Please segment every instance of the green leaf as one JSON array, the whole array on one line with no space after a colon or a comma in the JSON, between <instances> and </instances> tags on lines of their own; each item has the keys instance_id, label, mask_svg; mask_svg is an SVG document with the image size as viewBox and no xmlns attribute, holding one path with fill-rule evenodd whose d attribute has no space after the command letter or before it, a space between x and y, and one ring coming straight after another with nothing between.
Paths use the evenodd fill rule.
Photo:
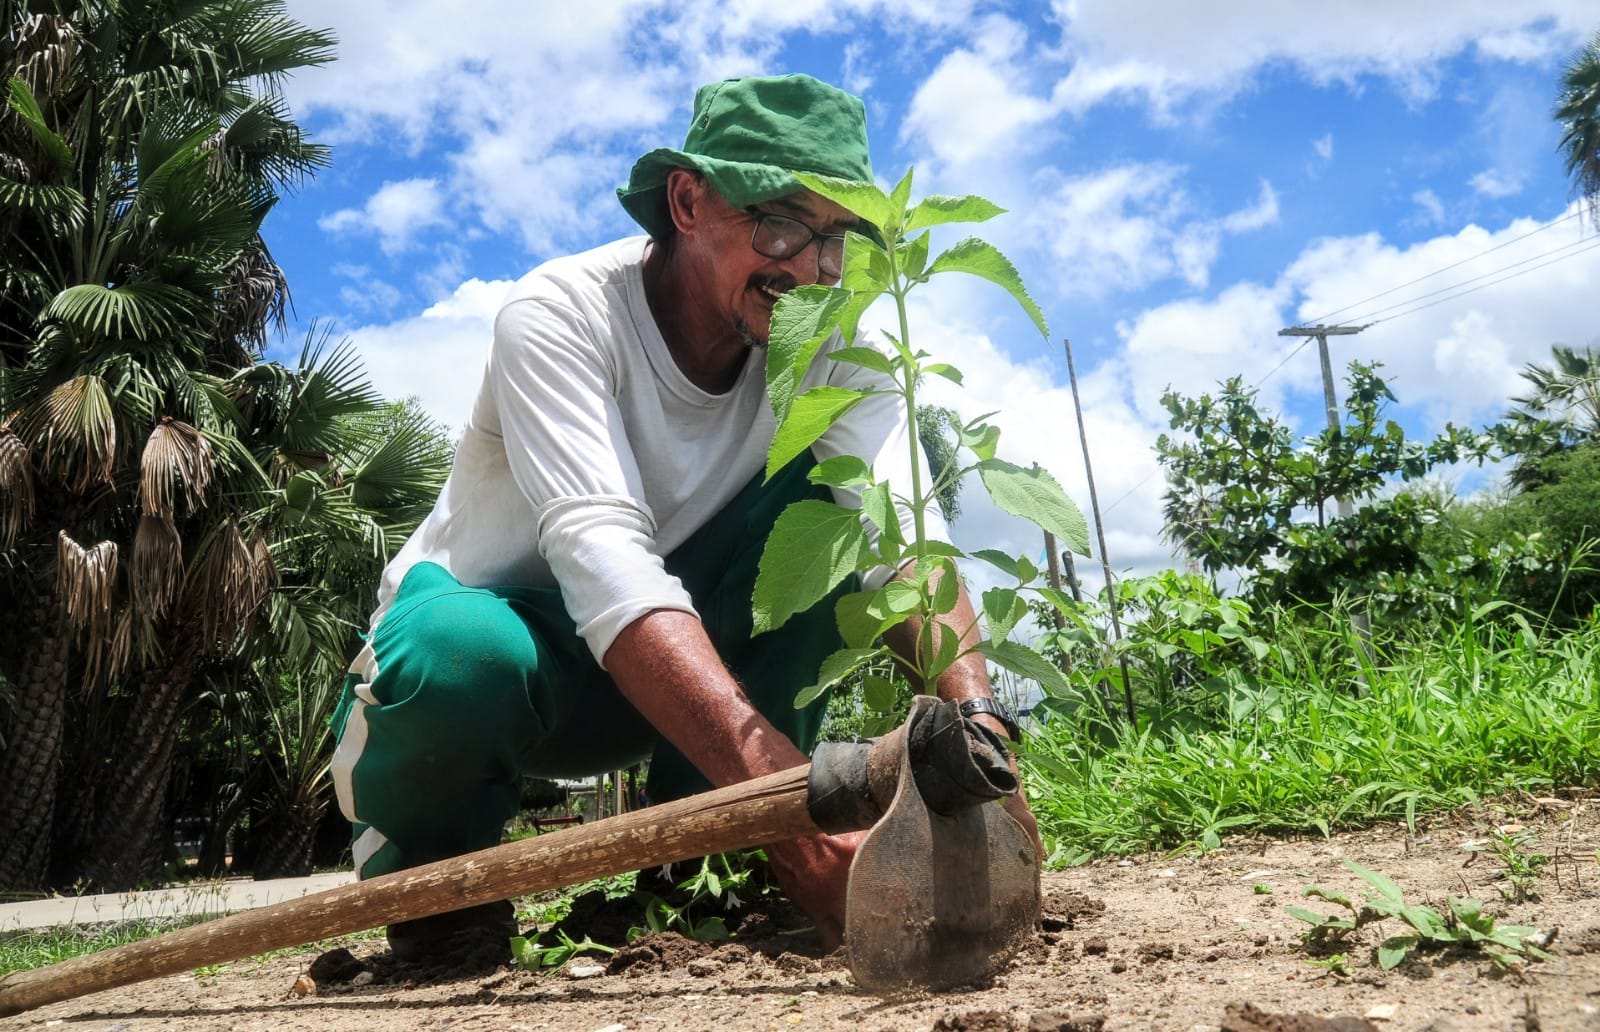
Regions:
<instances>
[{"instance_id":1,"label":"green leaf","mask_svg":"<svg viewBox=\"0 0 1600 1032\"><path fill-rule=\"evenodd\" d=\"M982 604L986 623L991 639L998 641L1006 639L1019 621L1027 615L1027 605L1013 588L990 588L982 594Z\"/></svg>"},{"instance_id":2,"label":"green leaf","mask_svg":"<svg viewBox=\"0 0 1600 1032\"><path fill-rule=\"evenodd\" d=\"M864 460L852 455L841 455L823 461L817 464L808 475L810 482L838 488L848 488L870 484L873 478L870 468Z\"/></svg>"},{"instance_id":3,"label":"green leaf","mask_svg":"<svg viewBox=\"0 0 1600 1032\"><path fill-rule=\"evenodd\" d=\"M818 439L838 418L861 402L867 392L828 386L813 387L795 398L786 417L779 426L768 453L766 476L768 480Z\"/></svg>"},{"instance_id":4,"label":"green leaf","mask_svg":"<svg viewBox=\"0 0 1600 1032\"><path fill-rule=\"evenodd\" d=\"M800 287L784 295L774 308L766 364L768 391L775 419L781 424L786 418L799 386L821 346L838 326L838 319L851 300L851 291L812 284Z\"/></svg>"},{"instance_id":5,"label":"green leaf","mask_svg":"<svg viewBox=\"0 0 1600 1032\"><path fill-rule=\"evenodd\" d=\"M703 942L725 940L731 938L731 934L727 928L724 918L720 916L712 916L701 919L694 925L691 937L698 942Z\"/></svg>"},{"instance_id":6,"label":"green leaf","mask_svg":"<svg viewBox=\"0 0 1600 1032\"><path fill-rule=\"evenodd\" d=\"M24 81L18 77L9 80L10 106L28 126L56 171L64 173L71 170L73 162L71 150L65 139L55 132L46 124L43 113L36 99Z\"/></svg>"},{"instance_id":7,"label":"green leaf","mask_svg":"<svg viewBox=\"0 0 1600 1032\"><path fill-rule=\"evenodd\" d=\"M880 647L860 648L847 648L835 651L825 658L818 673L816 682L798 693L794 705L796 709L803 709L825 692L873 661L883 653Z\"/></svg>"},{"instance_id":8,"label":"green leaf","mask_svg":"<svg viewBox=\"0 0 1600 1032\"><path fill-rule=\"evenodd\" d=\"M917 584L905 580L895 579L887 582L880 588L873 606L869 610L882 619L914 613L920 607L923 593Z\"/></svg>"},{"instance_id":9,"label":"green leaf","mask_svg":"<svg viewBox=\"0 0 1600 1032\"><path fill-rule=\"evenodd\" d=\"M803 186L817 194L838 204L865 221L882 230L889 226L893 213L893 202L883 191L873 184L802 172L794 172L794 176Z\"/></svg>"},{"instance_id":10,"label":"green leaf","mask_svg":"<svg viewBox=\"0 0 1600 1032\"><path fill-rule=\"evenodd\" d=\"M930 363L922 367L923 373L940 376L958 385L963 384L963 375L959 369L946 363ZM995 434L998 436L998 429Z\"/></svg>"},{"instance_id":11,"label":"green leaf","mask_svg":"<svg viewBox=\"0 0 1600 1032\"><path fill-rule=\"evenodd\" d=\"M906 222L905 230L907 234L927 226L952 223L981 223L1006 211L982 197L974 195L957 196L941 195L930 195L922 200L911 212Z\"/></svg>"},{"instance_id":12,"label":"green leaf","mask_svg":"<svg viewBox=\"0 0 1600 1032\"><path fill-rule=\"evenodd\" d=\"M952 563L941 562L939 566L941 573L931 601L931 613L936 614L944 614L953 610L958 600L961 587L960 577Z\"/></svg>"},{"instance_id":13,"label":"green leaf","mask_svg":"<svg viewBox=\"0 0 1600 1032\"><path fill-rule=\"evenodd\" d=\"M1403 892L1397 884L1386 876L1370 869L1352 860L1346 860L1342 864L1375 889L1387 900L1398 903L1403 901Z\"/></svg>"},{"instance_id":14,"label":"green leaf","mask_svg":"<svg viewBox=\"0 0 1600 1032\"><path fill-rule=\"evenodd\" d=\"M973 451L980 460L989 460L994 458L1000 434L999 427L987 424L970 424L956 429L959 443Z\"/></svg>"},{"instance_id":15,"label":"green leaf","mask_svg":"<svg viewBox=\"0 0 1600 1032\"><path fill-rule=\"evenodd\" d=\"M1396 936L1385 941L1379 946L1378 953L1380 967L1384 970L1390 970L1399 965L1405 958L1407 954L1419 941L1418 936Z\"/></svg>"},{"instance_id":16,"label":"green leaf","mask_svg":"<svg viewBox=\"0 0 1600 1032\"><path fill-rule=\"evenodd\" d=\"M900 267L903 274L915 280L922 275L926 267L930 241L929 235L925 233L904 244L900 250Z\"/></svg>"},{"instance_id":17,"label":"green leaf","mask_svg":"<svg viewBox=\"0 0 1600 1032\"><path fill-rule=\"evenodd\" d=\"M1049 473L1037 467L1023 469L999 459L986 459L978 464L980 477L991 498L1004 511L1029 520L1057 537L1063 545L1080 554L1088 555L1089 551L1087 524L1082 514Z\"/></svg>"},{"instance_id":18,"label":"green leaf","mask_svg":"<svg viewBox=\"0 0 1600 1032\"><path fill-rule=\"evenodd\" d=\"M903 222L909 200L913 179L914 168L909 168L891 193L890 200L892 217L897 224Z\"/></svg>"},{"instance_id":19,"label":"green leaf","mask_svg":"<svg viewBox=\"0 0 1600 1032\"><path fill-rule=\"evenodd\" d=\"M1332 915L1322 915L1297 906L1286 906L1285 911L1292 916L1314 926L1319 926L1332 919Z\"/></svg>"},{"instance_id":20,"label":"green leaf","mask_svg":"<svg viewBox=\"0 0 1600 1032\"><path fill-rule=\"evenodd\" d=\"M1029 582L1037 576L1037 569L1030 561L1023 557L1016 557L1002 551L993 549L983 549L970 553L974 557L982 560L1025 583Z\"/></svg>"},{"instance_id":21,"label":"green leaf","mask_svg":"<svg viewBox=\"0 0 1600 1032\"><path fill-rule=\"evenodd\" d=\"M1043 656L1018 642L990 640L979 643L977 649L994 663L1021 676L1037 681L1051 695L1065 695L1068 690L1068 684L1062 672Z\"/></svg>"},{"instance_id":22,"label":"green leaf","mask_svg":"<svg viewBox=\"0 0 1600 1032\"><path fill-rule=\"evenodd\" d=\"M862 508L868 518L879 531L881 538L898 545L904 545L904 538L890 492L890 483L882 482L865 489L862 493Z\"/></svg>"},{"instance_id":23,"label":"green leaf","mask_svg":"<svg viewBox=\"0 0 1600 1032\"><path fill-rule=\"evenodd\" d=\"M860 366L887 374L892 374L893 367L888 357L872 347L856 346L836 349L827 354L831 360Z\"/></svg>"},{"instance_id":24,"label":"green leaf","mask_svg":"<svg viewBox=\"0 0 1600 1032\"><path fill-rule=\"evenodd\" d=\"M977 238L968 238L940 255L928 269L928 275L951 271L966 272L989 280L1007 290L1020 304L1043 336L1048 340L1049 332L1043 313L1027 293L1013 264L993 246Z\"/></svg>"},{"instance_id":25,"label":"green leaf","mask_svg":"<svg viewBox=\"0 0 1600 1032\"><path fill-rule=\"evenodd\" d=\"M778 518L764 548L759 565L753 604L755 634L781 627L791 615L807 610L827 595L841 581L861 567L871 554L858 512L813 498L791 504Z\"/></svg>"},{"instance_id":26,"label":"green leaf","mask_svg":"<svg viewBox=\"0 0 1600 1032\"><path fill-rule=\"evenodd\" d=\"M835 606L836 621L842 638L849 648L865 648L871 646L881 633L882 621L869 610L877 596L877 591L859 591L844 595Z\"/></svg>"},{"instance_id":27,"label":"green leaf","mask_svg":"<svg viewBox=\"0 0 1600 1032\"><path fill-rule=\"evenodd\" d=\"M896 693L893 681L887 677L874 675L863 678L863 701L868 708L880 713L889 713L895 709Z\"/></svg>"}]
</instances>

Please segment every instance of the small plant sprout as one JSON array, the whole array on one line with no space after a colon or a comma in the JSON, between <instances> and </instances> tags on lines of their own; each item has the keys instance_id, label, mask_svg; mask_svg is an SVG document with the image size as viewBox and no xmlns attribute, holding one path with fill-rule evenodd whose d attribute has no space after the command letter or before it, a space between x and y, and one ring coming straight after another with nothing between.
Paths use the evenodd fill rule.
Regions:
<instances>
[{"instance_id":1,"label":"small plant sprout","mask_svg":"<svg viewBox=\"0 0 1600 1032\"><path fill-rule=\"evenodd\" d=\"M1345 944L1360 927L1398 917L1411 929L1409 933L1390 937L1380 944L1376 953L1380 967L1387 971L1399 965L1413 950L1455 948L1484 954L1500 968L1517 967L1531 960L1552 960L1553 956L1530 939L1539 932L1531 926L1501 925L1484 912L1481 901L1451 895L1445 913L1431 907L1407 903L1399 886L1389 878L1350 860L1343 864L1377 892L1358 903L1345 895L1315 886L1306 888L1303 894L1342 906L1349 916L1319 914L1301 907L1287 907L1289 914L1312 925L1302 940L1313 950L1332 950Z\"/></svg>"},{"instance_id":2,"label":"small plant sprout","mask_svg":"<svg viewBox=\"0 0 1600 1032\"><path fill-rule=\"evenodd\" d=\"M999 509L1036 523L1078 553L1089 553L1085 519L1054 478L1040 467L1022 468L995 457L1000 431L984 416L953 426L964 459L925 479L917 425L918 391L927 376L962 383L961 371L915 348L908 319L907 295L941 272L964 272L989 280L1013 295L1041 335L1048 336L1046 321L1009 260L985 241L969 237L930 259L929 226L986 221L1003 210L981 197L930 196L910 206L910 171L888 195L872 186L798 173L802 185L848 209L872 228L872 235L849 233L843 276L838 286L808 285L787 294L775 308L768 353L767 386L778 427L766 462L769 477L808 448L845 413L879 395L897 396L909 418L910 484L880 481L865 456L843 455L820 463L810 476L814 482L860 494L861 511L818 500L797 501L780 516L763 553L753 601L756 632L773 629L822 600L849 575L883 565L901 572L881 587L844 596L835 609L845 648L825 659L814 685L798 693L797 707L886 658L881 635L913 617L921 621L913 655L901 657L905 673L930 692L938 677L962 656L975 649L997 666L1038 682L1054 695L1066 693L1062 672L1032 649L1008 638L1029 611L1021 592L1031 590L1062 609L1071 602L1034 583L1041 573L1033 562L995 550L974 551L971 557L991 564L1015 584L986 590L980 601L989 636L963 648L959 635L937 633L935 620L955 608L959 591L955 561L968 555L948 542L929 539L923 514L940 489L975 474ZM859 390L825 385L797 391L808 370L837 332L843 345L826 352L826 360L860 366L882 373L894 388ZM879 298L892 298L898 323L885 351L856 343L858 321ZM875 703L894 696L892 683L877 672L863 683ZM903 532L899 512L911 513L910 533ZM877 533L873 541L862 524L862 512Z\"/></svg>"},{"instance_id":3,"label":"small plant sprout","mask_svg":"<svg viewBox=\"0 0 1600 1032\"><path fill-rule=\"evenodd\" d=\"M1550 861L1548 856L1533 849L1538 837L1531 829L1519 828L1514 830L1495 829L1491 839L1470 843L1466 847L1469 851L1490 854L1504 867L1498 877L1510 888L1500 887L1501 895L1512 903L1539 899L1537 885L1540 874Z\"/></svg>"},{"instance_id":4,"label":"small plant sprout","mask_svg":"<svg viewBox=\"0 0 1600 1032\"><path fill-rule=\"evenodd\" d=\"M541 945L524 937L513 937L510 942L515 963L523 969L533 971L561 967L574 957L582 953L615 954L615 948L593 942L587 935L581 942L575 941L563 931L556 931L557 942L550 945Z\"/></svg>"},{"instance_id":5,"label":"small plant sprout","mask_svg":"<svg viewBox=\"0 0 1600 1032\"><path fill-rule=\"evenodd\" d=\"M627 935L630 941L645 934L674 931L698 942L721 940L731 938L724 914L744 905L744 900L735 892L745 892L745 899L765 894L769 887L756 877L766 856L759 849L716 854L703 858L694 873L677 884L670 900L651 893L644 894L645 925L632 928ZM720 912L707 914L707 909Z\"/></svg>"}]
</instances>

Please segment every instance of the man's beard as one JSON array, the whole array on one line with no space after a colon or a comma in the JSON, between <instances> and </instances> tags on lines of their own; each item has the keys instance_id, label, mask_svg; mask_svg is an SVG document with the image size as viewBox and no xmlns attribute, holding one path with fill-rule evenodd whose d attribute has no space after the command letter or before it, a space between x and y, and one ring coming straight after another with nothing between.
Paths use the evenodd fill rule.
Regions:
<instances>
[{"instance_id":1,"label":"man's beard","mask_svg":"<svg viewBox=\"0 0 1600 1032\"><path fill-rule=\"evenodd\" d=\"M734 329L747 348L751 350L762 350L768 347L768 340L756 333L742 317L736 317Z\"/></svg>"}]
</instances>

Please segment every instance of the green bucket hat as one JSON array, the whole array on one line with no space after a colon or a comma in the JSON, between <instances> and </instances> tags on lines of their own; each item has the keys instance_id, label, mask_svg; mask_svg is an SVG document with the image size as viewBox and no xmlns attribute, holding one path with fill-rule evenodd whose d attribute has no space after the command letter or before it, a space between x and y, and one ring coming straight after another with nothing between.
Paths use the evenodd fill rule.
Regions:
<instances>
[{"instance_id":1,"label":"green bucket hat","mask_svg":"<svg viewBox=\"0 0 1600 1032\"><path fill-rule=\"evenodd\" d=\"M736 78L702 86L696 94L691 125L681 151L662 147L643 156L634 164L628 184L616 192L623 207L653 238L664 239L675 231L666 201L665 181L670 170L684 167L704 174L718 194L733 207L743 208L789 194L802 188L791 172L802 171L866 183L873 182L866 133L864 105L859 98L801 73L786 76Z\"/></svg>"}]
</instances>

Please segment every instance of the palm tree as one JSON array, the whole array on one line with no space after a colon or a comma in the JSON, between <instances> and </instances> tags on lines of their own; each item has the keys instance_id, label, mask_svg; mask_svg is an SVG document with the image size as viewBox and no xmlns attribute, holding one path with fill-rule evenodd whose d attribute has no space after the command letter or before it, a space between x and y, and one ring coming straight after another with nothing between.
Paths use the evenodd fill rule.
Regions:
<instances>
[{"instance_id":1,"label":"palm tree","mask_svg":"<svg viewBox=\"0 0 1600 1032\"><path fill-rule=\"evenodd\" d=\"M1600 31L1576 53L1563 73L1554 116L1563 129L1559 144L1575 191L1586 200L1591 217L1600 223Z\"/></svg>"},{"instance_id":2,"label":"palm tree","mask_svg":"<svg viewBox=\"0 0 1600 1032\"><path fill-rule=\"evenodd\" d=\"M0 112L0 548L14 647L1 657L16 695L0 760L0 888L37 886L49 879L52 838L97 844L90 880L115 889L150 871L150 847L115 838L107 813L159 826L177 706L206 658L228 648L271 593L277 575L258 500L279 481L252 455L242 403L270 326L281 323L288 289L259 232L278 194L327 161L327 151L306 141L283 109L278 89L286 72L331 59L332 38L288 20L280 0L202 0L180 6L161 0L40 1L8 5L7 45L0 55L9 101ZM64 772L106 789L58 795L56 775L66 748L79 757L99 753L88 723L67 725L68 685L98 705L121 707L110 780L76 766Z\"/></svg>"},{"instance_id":3,"label":"palm tree","mask_svg":"<svg viewBox=\"0 0 1600 1032\"><path fill-rule=\"evenodd\" d=\"M1547 481L1547 475L1540 470L1543 459L1582 444L1600 440L1600 351L1593 344L1580 350L1560 344L1552 346L1552 362L1548 365L1528 363L1521 374L1533 389L1512 399L1518 407L1506 415L1505 448L1519 457L1509 476L1510 484L1520 492Z\"/></svg>"}]
</instances>

